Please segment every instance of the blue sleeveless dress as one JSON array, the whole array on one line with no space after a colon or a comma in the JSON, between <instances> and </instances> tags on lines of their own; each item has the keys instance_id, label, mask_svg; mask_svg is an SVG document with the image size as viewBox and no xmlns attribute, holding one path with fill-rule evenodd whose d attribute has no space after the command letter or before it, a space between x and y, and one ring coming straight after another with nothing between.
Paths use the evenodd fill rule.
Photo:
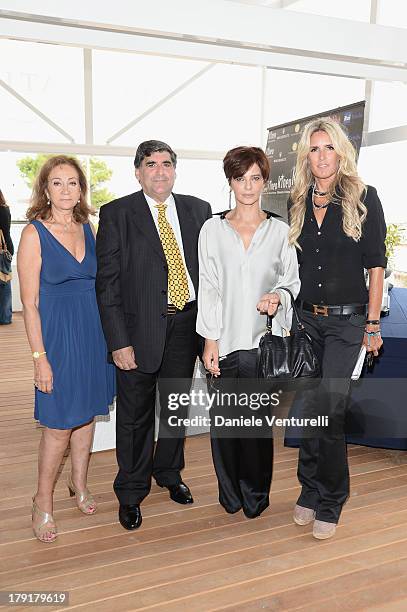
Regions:
<instances>
[{"instance_id":1,"label":"blue sleeveless dress","mask_svg":"<svg viewBox=\"0 0 407 612\"><path fill-rule=\"evenodd\" d=\"M35 389L35 419L47 427L57 429L68 429L88 423L97 415L107 415L115 394L115 367L107 363L107 349L101 326L95 291L96 264L95 241L89 224L84 224L85 254L83 261L79 262L51 233L40 221L31 221L40 236L42 263L40 275L39 308L44 346L53 372L53 392L48 394Z\"/></svg>"}]
</instances>

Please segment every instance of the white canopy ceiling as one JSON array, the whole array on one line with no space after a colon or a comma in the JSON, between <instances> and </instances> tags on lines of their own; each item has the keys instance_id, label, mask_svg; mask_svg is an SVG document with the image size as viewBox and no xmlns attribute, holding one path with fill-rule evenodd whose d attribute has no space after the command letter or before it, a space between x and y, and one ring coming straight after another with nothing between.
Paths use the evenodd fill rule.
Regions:
<instances>
[{"instance_id":1,"label":"white canopy ceiling","mask_svg":"<svg viewBox=\"0 0 407 612\"><path fill-rule=\"evenodd\" d=\"M172 0L159 0L141 5L130 0L117 0L113 3L73 0L69 3L57 3L52 0L44 0L40 3L29 0L3 0L0 12L0 35L26 40L50 42L60 44L158 54L212 61L264 66L282 69L369 79L407 81L407 39L405 29L275 8L278 3L250 2L223 0ZM284 6L298 4L284 2Z\"/></svg>"}]
</instances>

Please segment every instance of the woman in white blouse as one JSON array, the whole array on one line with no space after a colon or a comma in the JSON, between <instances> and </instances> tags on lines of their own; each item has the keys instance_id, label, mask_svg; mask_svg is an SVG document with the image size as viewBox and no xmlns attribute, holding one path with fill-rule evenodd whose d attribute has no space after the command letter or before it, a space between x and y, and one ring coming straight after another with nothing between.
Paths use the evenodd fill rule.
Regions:
<instances>
[{"instance_id":1,"label":"woman in white blouse","mask_svg":"<svg viewBox=\"0 0 407 612\"><path fill-rule=\"evenodd\" d=\"M205 340L203 359L205 367L212 377L223 379L256 378L257 347L266 327L265 312L273 316L273 334L281 334L283 329L289 330L291 326L291 307L289 295L280 288L287 287L296 297L300 286L295 248L288 245L288 226L260 208L260 197L269 175L269 163L263 151L256 147L238 147L229 151L224 158L224 172L235 197L236 207L206 221L201 230L199 241L199 286L197 331ZM227 512L234 513L241 509L248 518L259 516L268 506L272 473L273 443L271 436L256 437L225 437L211 435L213 459L218 480L220 502Z\"/></svg>"}]
</instances>

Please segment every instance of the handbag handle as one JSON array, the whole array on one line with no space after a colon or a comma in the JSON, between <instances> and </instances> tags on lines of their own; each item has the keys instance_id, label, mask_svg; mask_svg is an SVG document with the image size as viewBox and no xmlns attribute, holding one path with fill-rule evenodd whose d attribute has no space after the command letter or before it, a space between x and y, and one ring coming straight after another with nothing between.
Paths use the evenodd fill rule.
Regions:
<instances>
[{"instance_id":1,"label":"handbag handle","mask_svg":"<svg viewBox=\"0 0 407 612\"><path fill-rule=\"evenodd\" d=\"M303 324L300 319L297 307L293 296L290 290L284 287L280 287L277 289L281 289L285 291L289 294L291 300L291 304L298 329L300 330L305 329ZM268 332L272 330L272 320L274 315L269 315L267 312L267 322L266 326Z\"/></svg>"},{"instance_id":2,"label":"handbag handle","mask_svg":"<svg viewBox=\"0 0 407 612\"><path fill-rule=\"evenodd\" d=\"M7 247L3 232L2 228L1 230L0 228L0 250L3 251L7 251Z\"/></svg>"}]
</instances>

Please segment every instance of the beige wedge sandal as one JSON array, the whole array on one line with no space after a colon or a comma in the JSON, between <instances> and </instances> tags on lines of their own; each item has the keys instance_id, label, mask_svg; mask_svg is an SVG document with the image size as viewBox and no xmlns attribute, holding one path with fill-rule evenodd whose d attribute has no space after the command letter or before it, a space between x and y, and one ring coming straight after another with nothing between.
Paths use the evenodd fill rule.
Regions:
<instances>
[{"instance_id":1,"label":"beige wedge sandal","mask_svg":"<svg viewBox=\"0 0 407 612\"><path fill-rule=\"evenodd\" d=\"M57 537L57 528L52 514L41 510L38 506L34 498L33 497L32 516L32 526L34 534L38 540L44 543L51 543L55 541Z\"/></svg>"},{"instance_id":2,"label":"beige wedge sandal","mask_svg":"<svg viewBox=\"0 0 407 612\"><path fill-rule=\"evenodd\" d=\"M71 497L75 496L77 505L80 511L87 515L90 515L95 513L97 509L96 503L92 495L87 488L82 491L77 490L74 485L72 481L72 477L71 473L68 477L67 483L69 491Z\"/></svg>"}]
</instances>

